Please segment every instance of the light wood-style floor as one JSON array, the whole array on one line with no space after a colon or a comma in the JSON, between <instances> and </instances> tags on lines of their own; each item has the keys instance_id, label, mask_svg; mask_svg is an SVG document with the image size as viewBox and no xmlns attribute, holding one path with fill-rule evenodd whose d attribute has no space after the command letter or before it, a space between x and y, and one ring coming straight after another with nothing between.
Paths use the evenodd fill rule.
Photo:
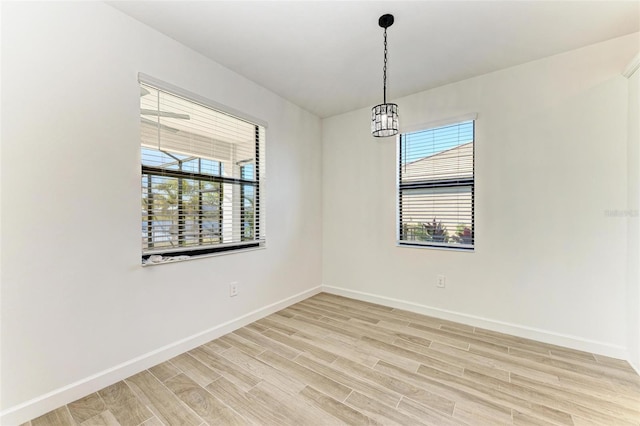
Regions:
<instances>
[{"instance_id":1,"label":"light wood-style floor","mask_svg":"<svg viewBox=\"0 0 640 426\"><path fill-rule=\"evenodd\" d=\"M502 334L408 312L323 293L315 296L29 422L32 426L51 425L225 425L248 424L271 425L322 425L347 424L458 425L541 424L576 425L640 425L640 378L626 362Z\"/></svg>"}]
</instances>

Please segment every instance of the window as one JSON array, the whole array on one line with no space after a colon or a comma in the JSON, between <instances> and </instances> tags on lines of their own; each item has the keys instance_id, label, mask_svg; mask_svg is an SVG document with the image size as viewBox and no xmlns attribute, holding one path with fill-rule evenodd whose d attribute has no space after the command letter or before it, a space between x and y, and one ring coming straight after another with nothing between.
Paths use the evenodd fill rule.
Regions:
<instances>
[{"instance_id":1,"label":"window","mask_svg":"<svg viewBox=\"0 0 640 426\"><path fill-rule=\"evenodd\" d=\"M176 256L183 255L192 256L264 245L264 213L260 209L264 178L264 160L265 128L181 95L161 89L141 82L140 93L142 199L142 251L143 261L151 255Z\"/></svg>"},{"instance_id":2,"label":"window","mask_svg":"<svg viewBox=\"0 0 640 426\"><path fill-rule=\"evenodd\" d=\"M474 119L450 125L402 134L399 139L398 158L398 205L399 209L398 238L399 245L443 247L473 250L474 243Z\"/></svg>"}]
</instances>

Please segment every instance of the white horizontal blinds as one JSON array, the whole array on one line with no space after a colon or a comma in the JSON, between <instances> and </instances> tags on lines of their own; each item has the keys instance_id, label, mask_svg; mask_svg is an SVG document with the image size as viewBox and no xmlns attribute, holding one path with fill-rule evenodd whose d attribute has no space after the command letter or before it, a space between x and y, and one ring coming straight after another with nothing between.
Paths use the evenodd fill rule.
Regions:
<instances>
[{"instance_id":1,"label":"white horizontal blinds","mask_svg":"<svg viewBox=\"0 0 640 426\"><path fill-rule=\"evenodd\" d=\"M233 246L264 241L264 233L261 227L261 183L264 179L264 151L265 131L263 127L210 108L180 96L160 90L149 85L141 84L140 102L141 132L142 185L142 236L143 254L176 253L226 246Z\"/></svg>"},{"instance_id":2,"label":"white horizontal blinds","mask_svg":"<svg viewBox=\"0 0 640 426\"><path fill-rule=\"evenodd\" d=\"M474 232L474 120L455 124L401 135L399 151L399 238L401 243L454 246L461 248L472 248Z\"/></svg>"},{"instance_id":3,"label":"white horizontal blinds","mask_svg":"<svg viewBox=\"0 0 640 426\"><path fill-rule=\"evenodd\" d=\"M150 86L141 85L141 110L142 146L221 161L240 160L244 157L253 159L255 140L255 125L229 115L217 111L172 94L160 91Z\"/></svg>"},{"instance_id":4,"label":"white horizontal blinds","mask_svg":"<svg viewBox=\"0 0 640 426\"><path fill-rule=\"evenodd\" d=\"M404 182L414 181L463 178L473 177L473 120L465 123L456 124L428 130L404 134L402 145L403 154L402 161L402 178Z\"/></svg>"}]
</instances>

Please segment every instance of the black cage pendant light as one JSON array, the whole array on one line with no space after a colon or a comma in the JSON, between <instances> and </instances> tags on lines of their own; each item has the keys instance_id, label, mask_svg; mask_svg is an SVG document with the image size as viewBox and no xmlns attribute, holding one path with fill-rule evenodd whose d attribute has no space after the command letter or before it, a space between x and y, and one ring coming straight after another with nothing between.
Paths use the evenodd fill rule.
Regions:
<instances>
[{"instance_id":1,"label":"black cage pendant light","mask_svg":"<svg viewBox=\"0 0 640 426\"><path fill-rule=\"evenodd\" d=\"M384 55L383 78L383 103L372 107L371 124L371 129L373 137L386 137L396 135L399 129L398 112L398 108L397 104L387 103L386 98L387 60L387 28L391 26L394 22L394 17L390 14L385 14L380 17L378 22L380 27L384 28Z\"/></svg>"}]
</instances>

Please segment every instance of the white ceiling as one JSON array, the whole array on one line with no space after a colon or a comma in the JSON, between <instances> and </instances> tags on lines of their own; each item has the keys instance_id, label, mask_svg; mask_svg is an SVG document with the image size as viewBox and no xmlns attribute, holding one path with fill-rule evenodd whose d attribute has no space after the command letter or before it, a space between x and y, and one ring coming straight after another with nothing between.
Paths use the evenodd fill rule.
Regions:
<instances>
[{"instance_id":1,"label":"white ceiling","mask_svg":"<svg viewBox=\"0 0 640 426\"><path fill-rule=\"evenodd\" d=\"M379 16L388 12L395 16L395 24L388 29L389 58L388 98L392 99L631 33L640 30L640 1L387 1L383 2L347 1L250 2L246 1L116 1L110 5L319 116L326 117L382 102L382 72L383 30L377 24Z\"/></svg>"}]
</instances>

